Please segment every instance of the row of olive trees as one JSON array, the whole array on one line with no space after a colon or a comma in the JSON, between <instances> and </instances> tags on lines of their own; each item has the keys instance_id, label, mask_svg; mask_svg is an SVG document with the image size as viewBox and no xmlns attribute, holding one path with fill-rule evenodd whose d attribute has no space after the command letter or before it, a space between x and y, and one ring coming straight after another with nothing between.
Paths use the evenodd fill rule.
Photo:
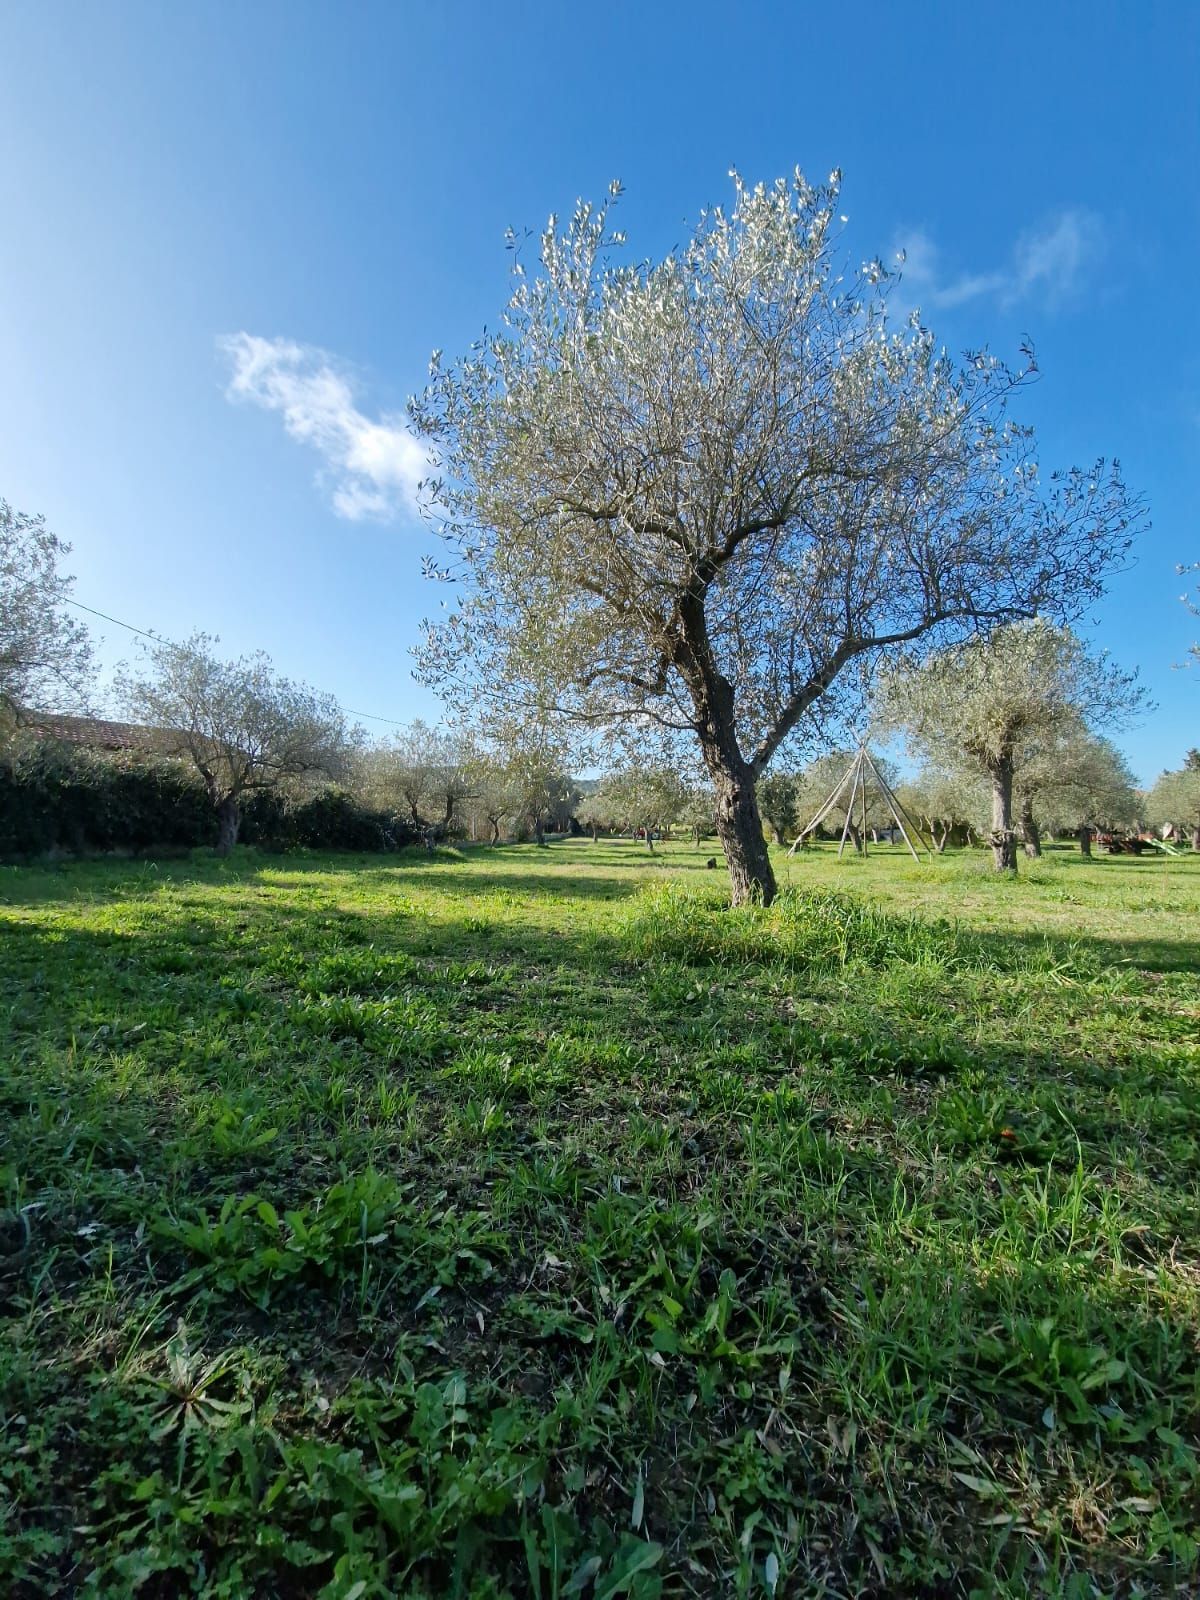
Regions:
<instances>
[{"instance_id":1,"label":"row of olive trees","mask_svg":"<svg viewBox=\"0 0 1200 1600\"><path fill-rule=\"evenodd\" d=\"M1090 853L1093 832L1125 829L1145 821L1149 811L1139 798L1125 760L1109 740L1083 729L1072 729L1045 744L1037 759L1018 764L1014 773L1013 809L1021 845L1026 855L1039 856L1043 834L1075 834L1084 853ZM948 765L928 765L898 790L903 803L939 853L952 840L989 840L992 826L992 794L990 780L967 758Z\"/></svg>"},{"instance_id":2,"label":"row of olive trees","mask_svg":"<svg viewBox=\"0 0 1200 1600\"><path fill-rule=\"evenodd\" d=\"M899 656L881 674L876 687L874 726L880 735L902 734L923 768L917 778L899 786L900 800L940 851L952 836L990 839L997 868L1014 869L1019 843L1030 856L1040 854L1043 829L1076 831L1085 850L1095 827L1125 827L1142 819L1132 777L1121 755L1098 730L1125 722L1146 704L1135 677L1092 651L1067 627L1038 618L999 627L922 658ZM758 783L758 804L765 824L777 844L797 835L838 789L853 756L833 751L796 773L775 769ZM825 812L825 826L844 830L858 849L862 830L890 829L894 819L886 799L873 784L852 797L849 786ZM894 789L897 775L882 760L879 769Z\"/></svg>"},{"instance_id":3,"label":"row of olive trees","mask_svg":"<svg viewBox=\"0 0 1200 1600\"><path fill-rule=\"evenodd\" d=\"M396 814L418 832L442 837L459 829L498 838L504 826L542 838L547 825L564 826L576 796L566 769L566 746L552 730L514 718L478 721L472 733L414 722L383 744L370 746L333 697L280 675L261 651L232 660L221 655L215 639L198 632L181 643L155 639L116 679L115 692L124 715L144 727L154 752L195 769L218 819L218 849L227 855L238 839L244 806L255 793L283 789L302 792L324 783L337 784L371 807ZM69 548L48 529L43 518L24 515L0 500L0 732L15 733L29 712L86 707L95 672L88 630L67 611L72 580L60 570Z\"/></svg>"},{"instance_id":4,"label":"row of olive trees","mask_svg":"<svg viewBox=\"0 0 1200 1600\"><path fill-rule=\"evenodd\" d=\"M505 826L543 838L547 823L563 824L578 800L567 772L569 745L549 719L490 714L468 732L413 723L384 744L369 748L332 698L279 676L261 653L232 661L219 658L213 640L199 633L183 643L154 642L138 671L123 674L118 687L127 713L153 729L159 750L188 760L200 776L219 819L219 848L226 853L236 843L243 804L253 792L319 780L340 782L369 804L399 813L418 830L445 835L459 829L496 840ZM1039 853L1042 826L1076 828L1084 844L1091 825L1125 825L1138 815L1130 776L1118 753L1096 730L1097 724L1121 722L1145 703L1133 677L1091 652L1068 629L1037 618L982 634L921 659L900 657L883 676L877 698L877 725L904 734L926 767L904 796L940 848L957 827L984 833L984 787L991 790L990 836L998 868L1015 867L1018 837L1029 854ZM78 699L92 667L87 631L64 611L70 583L57 569L65 548L38 518L27 518L0 502L0 575L3 600L0 699L10 720L38 698ZM651 851L655 834L681 823L699 835L720 819L714 798L667 766L630 761L608 775L577 811L584 824L642 832ZM757 785L757 807L777 843L793 835L844 774L847 755L832 752L795 774L769 772ZM1196 764L1190 760L1178 773L1165 773L1151 793L1147 815L1199 836ZM847 797L829 813L831 826L845 822L857 846L860 822L873 829L892 821L877 794L869 795L868 814L845 817Z\"/></svg>"},{"instance_id":5,"label":"row of olive trees","mask_svg":"<svg viewBox=\"0 0 1200 1600\"><path fill-rule=\"evenodd\" d=\"M569 774L567 748L551 729L514 718L478 715L473 723L432 728L418 719L386 740L356 752L351 779L356 792L374 807L400 812L413 827L431 839L461 835L495 844L505 832L532 836L541 844L548 829L563 829L573 814L578 793Z\"/></svg>"},{"instance_id":6,"label":"row of olive trees","mask_svg":"<svg viewBox=\"0 0 1200 1600\"><path fill-rule=\"evenodd\" d=\"M250 794L315 777L345 778L357 737L334 698L278 675L262 653L231 660L220 658L210 637L197 633L181 644L155 640L144 652L140 667L120 673L115 690L128 717L148 728L155 753L189 763L200 778L219 821L219 848L225 853L236 843L243 805ZM49 530L43 517L21 513L0 499L0 736L14 739L32 712L86 708L94 690L94 654L88 631L67 609L73 580L60 569L70 547Z\"/></svg>"}]
</instances>

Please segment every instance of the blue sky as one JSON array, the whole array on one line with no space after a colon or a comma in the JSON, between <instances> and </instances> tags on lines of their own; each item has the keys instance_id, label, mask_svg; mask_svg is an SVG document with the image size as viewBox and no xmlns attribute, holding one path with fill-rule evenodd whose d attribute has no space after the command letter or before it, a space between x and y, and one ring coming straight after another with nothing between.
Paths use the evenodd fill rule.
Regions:
<instances>
[{"instance_id":1,"label":"blue sky","mask_svg":"<svg viewBox=\"0 0 1200 1600\"><path fill-rule=\"evenodd\" d=\"M497 316L508 290L504 227L529 227L622 179L622 222L638 255L658 255L682 239L703 204L728 199L731 164L750 180L843 167L847 245L859 258L908 245L910 280L932 325L953 349L984 344L1009 357L1031 335L1043 375L1020 409L1039 429L1044 467L1115 455L1149 502L1155 528L1095 616L1094 638L1144 674L1160 710L1119 739L1144 780L1200 742L1200 675L1171 671L1200 627L1182 608L1176 562L1200 559L1200 323L1191 286L1200 252L1200 12L1198 4L764 6L222 3L92 5L6 0L0 29L0 494L70 539L80 601L171 637L204 627L231 652L264 647L282 670L333 691L354 710L405 719L437 707L411 680L408 648L439 595L419 574L428 541L407 510L413 462L401 415L435 345L455 354ZM97 623L110 661L130 652L128 636Z\"/></svg>"}]
</instances>

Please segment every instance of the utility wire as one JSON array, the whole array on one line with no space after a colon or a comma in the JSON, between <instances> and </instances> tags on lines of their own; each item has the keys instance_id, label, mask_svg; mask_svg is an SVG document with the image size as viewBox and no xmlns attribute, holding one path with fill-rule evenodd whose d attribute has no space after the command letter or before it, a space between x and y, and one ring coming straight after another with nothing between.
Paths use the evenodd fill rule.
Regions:
<instances>
[{"instance_id":1,"label":"utility wire","mask_svg":"<svg viewBox=\"0 0 1200 1600\"><path fill-rule=\"evenodd\" d=\"M161 637L116 618L70 598L66 598L66 603L76 608L103 619L127 630L160 643L164 642Z\"/></svg>"},{"instance_id":2,"label":"utility wire","mask_svg":"<svg viewBox=\"0 0 1200 1600\"><path fill-rule=\"evenodd\" d=\"M150 632L75 600L65 597L67 604L136 634L160 644L167 642L163 636ZM358 711L345 706L344 710L350 715L399 727L408 725L401 720Z\"/></svg>"}]
</instances>

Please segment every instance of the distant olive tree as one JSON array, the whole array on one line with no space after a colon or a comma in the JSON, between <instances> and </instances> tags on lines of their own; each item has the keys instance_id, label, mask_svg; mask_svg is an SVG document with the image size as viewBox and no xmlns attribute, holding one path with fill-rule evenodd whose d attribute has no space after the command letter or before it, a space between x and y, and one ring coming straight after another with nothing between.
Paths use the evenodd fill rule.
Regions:
<instances>
[{"instance_id":1,"label":"distant olive tree","mask_svg":"<svg viewBox=\"0 0 1200 1600\"><path fill-rule=\"evenodd\" d=\"M453 831L467 801L471 798L474 781L475 752L468 736L454 728L433 728L418 718L378 744L363 749L356 758L356 784L363 797L375 806L402 812L418 831L446 835Z\"/></svg>"},{"instance_id":2,"label":"distant olive tree","mask_svg":"<svg viewBox=\"0 0 1200 1600\"><path fill-rule=\"evenodd\" d=\"M471 732L481 757L496 776L496 795L503 795L504 814L519 830L532 832L539 847L545 844L545 831L552 822L565 823L580 797L569 775L570 746L550 719L526 716L491 702L477 709Z\"/></svg>"},{"instance_id":3,"label":"distant olive tree","mask_svg":"<svg viewBox=\"0 0 1200 1600\"><path fill-rule=\"evenodd\" d=\"M837 245L838 173L815 185L799 174L751 189L735 176L733 209L711 208L679 250L656 263L621 264L610 214L619 186L600 207L582 203L564 228L551 218L531 277L517 255L515 288L499 326L454 365L433 356L430 383L410 412L434 459L427 506L454 559L440 575L461 583L459 603L426 629L422 675L460 705L503 691L512 703L594 726L656 723L694 738L714 789L715 820L737 902L776 892L755 789L778 751L849 667L899 643L935 643L1043 610L1070 618L1091 603L1130 544L1142 515L1113 465L1042 479L1030 431L1007 420L1006 405L1025 376L980 353L955 366L920 321L889 318L886 270L877 260L849 269Z\"/></svg>"},{"instance_id":4,"label":"distant olive tree","mask_svg":"<svg viewBox=\"0 0 1200 1600\"><path fill-rule=\"evenodd\" d=\"M190 760L204 784L219 821L218 852L227 855L237 842L245 796L308 777L345 775L352 740L342 711L333 698L278 675L263 652L226 661L215 653L216 639L198 632L181 644L162 642L147 649L144 673L122 673L117 688L131 718L155 728L160 749Z\"/></svg>"},{"instance_id":5,"label":"distant olive tree","mask_svg":"<svg viewBox=\"0 0 1200 1600\"><path fill-rule=\"evenodd\" d=\"M923 662L902 662L880 678L879 722L908 736L910 747L933 764L952 769L968 761L990 781L992 792L991 842L996 870L1016 870L1017 834L1013 821L1014 785L1020 773L1057 744L1064 732L1101 723L1115 725L1147 704L1135 674L1124 672L1102 655L1094 655L1072 631L1037 617L943 650Z\"/></svg>"},{"instance_id":6,"label":"distant olive tree","mask_svg":"<svg viewBox=\"0 0 1200 1600\"><path fill-rule=\"evenodd\" d=\"M650 853L654 853L654 834L667 832L683 807L687 796L687 787L681 776L672 768L629 766L610 773L603 779L595 801L612 819L616 826L643 833Z\"/></svg>"},{"instance_id":7,"label":"distant olive tree","mask_svg":"<svg viewBox=\"0 0 1200 1600\"><path fill-rule=\"evenodd\" d=\"M1169 825L1190 835L1193 850L1200 851L1200 757L1193 762L1189 759L1180 769L1162 773L1146 796L1147 820L1158 826Z\"/></svg>"},{"instance_id":8,"label":"distant olive tree","mask_svg":"<svg viewBox=\"0 0 1200 1600\"><path fill-rule=\"evenodd\" d=\"M589 792L583 793L575 812L576 818L582 827L590 833L593 842L597 842L600 832L607 832L617 824L609 798L601 784Z\"/></svg>"},{"instance_id":9,"label":"distant olive tree","mask_svg":"<svg viewBox=\"0 0 1200 1600\"><path fill-rule=\"evenodd\" d=\"M789 841L801 825L799 815L799 783L794 774L773 770L758 781L757 792L760 813L776 844L781 845Z\"/></svg>"},{"instance_id":10,"label":"distant olive tree","mask_svg":"<svg viewBox=\"0 0 1200 1600\"><path fill-rule=\"evenodd\" d=\"M73 579L61 573L59 564L71 549L47 528L44 517L19 512L0 498L0 724L12 724L24 710L58 710L79 702L93 669L91 642L86 627L67 612L66 606Z\"/></svg>"},{"instance_id":11,"label":"distant olive tree","mask_svg":"<svg viewBox=\"0 0 1200 1600\"><path fill-rule=\"evenodd\" d=\"M1084 853L1090 853L1092 832L1097 828L1126 828L1139 821L1139 806L1132 775L1124 758L1109 740L1090 732L1081 720L1070 721L1052 737L1037 740L1028 758L1014 775L1014 807L1026 855L1040 856L1043 827L1075 834Z\"/></svg>"},{"instance_id":12,"label":"distant olive tree","mask_svg":"<svg viewBox=\"0 0 1200 1600\"><path fill-rule=\"evenodd\" d=\"M978 771L963 767L950 768L927 765L912 779L901 785L897 792L901 802L928 835L936 852L941 854L955 835L968 838L973 834L985 832L989 798L985 782Z\"/></svg>"},{"instance_id":13,"label":"distant olive tree","mask_svg":"<svg viewBox=\"0 0 1200 1600\"><path fill-rule=\"evenodd\" d=\"M524 801L506 764L497 753L474 749L468 770L469 792L462 804L463 815L472 840L486 835L486 842L493 845L499 843L504 827L518 818Z\"/></svg>"},{"instance_id":14,"label":"distant olive tree","mask_svg":"<svg viewBox=\"0 0 1200 1600\"><path fill-rule=\"evenodd\" d=\"M677 819L678 825L687 831L698 849L702 840L716 831L713 789L708 783L689 783Z\"/></svg>"}]
</instances>

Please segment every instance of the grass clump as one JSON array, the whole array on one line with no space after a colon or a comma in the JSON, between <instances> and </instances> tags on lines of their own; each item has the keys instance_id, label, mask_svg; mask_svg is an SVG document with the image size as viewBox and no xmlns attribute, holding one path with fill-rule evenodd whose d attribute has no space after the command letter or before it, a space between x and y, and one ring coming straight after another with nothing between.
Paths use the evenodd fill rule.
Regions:
<instances>
[{"instance_id":1,"label":"grass clump","mask_svg":"<svg viewBox=\"0 0 1200 1600\"><path fill-rule=\"evenodd\" d=\"M635 897L623 923L631 949L642 958L662 957L697 965L714 964L729 967L752 965L826 969L858 964L868 967L935 965L952 972L968 966L995 969L1014 960L1014 951L989 950L944 918L934 920L887 910L863 895L786 887L769 908L751 904L732 908L720 890L696 889L684 883L667 881L647 887Z\"/></svg>"}]
</instances>

